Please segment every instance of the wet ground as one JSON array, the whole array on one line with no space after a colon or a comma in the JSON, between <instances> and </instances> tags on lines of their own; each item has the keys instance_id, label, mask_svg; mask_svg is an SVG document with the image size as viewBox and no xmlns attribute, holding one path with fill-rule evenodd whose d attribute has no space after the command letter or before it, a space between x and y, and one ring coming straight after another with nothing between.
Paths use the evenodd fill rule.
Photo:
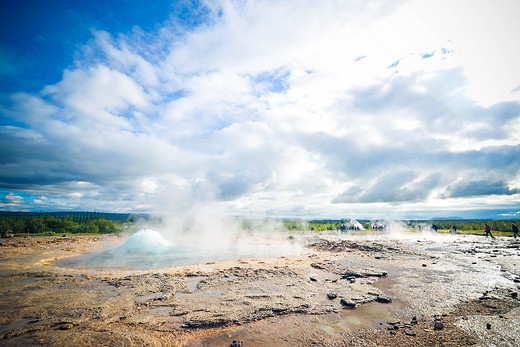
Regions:
<instances>
[{"instance_id":1,"label":"wet ground","mask_svg":"<svg viewBox=\"0 0 520 347\"><path fill-rule=\"evenodd\" d=\"M130 268L75 268L60 266L65 258L118 246L123 238L114 235L75 237L16 238L2 241L0 263L0 344L12 346L42 345L193 346L229 346L233 344L247 346L342 346L449 345L520 346L520 242L510 238L487 239L483 237L433 234L402 233L352 236L348 234L291 235L307 245L299 255L228 260L160 269L138 270Z\"/></svg>"}]
</instances>

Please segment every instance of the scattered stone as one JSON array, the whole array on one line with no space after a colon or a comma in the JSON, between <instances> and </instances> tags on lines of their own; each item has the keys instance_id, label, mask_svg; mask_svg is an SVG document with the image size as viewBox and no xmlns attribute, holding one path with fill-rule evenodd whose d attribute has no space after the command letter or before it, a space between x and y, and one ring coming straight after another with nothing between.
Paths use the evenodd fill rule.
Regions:
<instances>
[{"instance_id":1,"label":"scattered stone","mask_svg":"<svg viewBox=\"0 0 520 347\"><path fill-rule=\"evenodd\" d=\"M357 267L351 267L350 269L343 274L342 278L346 279L353 278L378 277L383 277L387 276L387 272L382 271L374 269Z\"/></svg>"},{"instance_id":2,"label":"scattered stone","mask_svg":"<svg viewBox=\"0 0 520 347\"><path fill-rule=\"evenodd\" d=\"M349 309L353 309L357 307L357 304L352 302L349 302L342 298L340 301L340 304L345 308Z\"/></svg>"},{"instance_id":3,"label":"scattered stone","mask_svg":"<svg viewBox=\"0 0 520 347\"><path fill-rule=\"evenodd\" d=\"M410 324L414 325L418 324L417 318L415 315L412 319Z\"/></svg>"},{"instance_id":4,"label":"scattered stone","mask_svg":"<svg viewBox=\"0 0 520 347\"><path fill-rule=\"evenodd\" d=\"M391 336L392 335L396 335L396 331L395 330L391 330L393 331L390 331Z\"/></svg>"},{"instance_id":5,"label":"scattered stone","mask_svg":"<svg viewBox=\"0 0 520 347\"><path fill-rule=\"evenodd\" d=\"M381 256L375 256L375 259L381 259Z\"/></svg>"},{"instance_id":6,"label":"scattered stone","mask_svg":"<svg viewBox=\"0 0 520 347\"><path fill-rule=\"evenodd\" d=\"M243 345L243 341L241 340L233 340L231 344L230 343L229 347L242 347Z\"/></svg>"},{"instance_id":7,"label":"scattered stone","mask_svg":"<svg viewBox=\"0 0 520 347\"><path fill-rule=\"evenodd\" d=\"M391 303L392 301L392 299L386 296L379 296L376 300L377 302L382 303Z\"/></svg>"},{"instance_id":8,"label":"scattered stone","mask_svg":"<svg viewBox=\"0 0 520 347\"><path fill-rule=\"evenodd\" d=\"M64 238L69 237L65 234L63 234L62 237Z\"/></svg>"},{"instance_id":9,"label":"scattered stone","mask_svg":"<svg viewBox=\"0 0 520 347\"><path fill-rule=\"evenodd\" d=\"M328 292L327 297L329 300L333 300L333 299L337 298L337 294L335 293L329 293Z\"/></svg>"},{"instance_id":10,"label":"scattered stone","mask_svg":"<svg viewBox=\"0 0 520 347\"><path fill-rule=\"evenodd\" d=\"M444 324L442 322L436 321L434 324L434 330L440 330L444 329Z\"/></svg>"},{"instance_id":11,"label":"scattered stone","mask_svg":"<svg viewBox=\"0 0 520 347\"><path fill-rule=\"evenodd\" d=\"M491 328L491 323L487 323L486 326L486 327L489 331Z\"/></svg>"},{"instance_id":12,"label":"scattered stone","mask_svg":"<svg viewBox=\"0 0 520 347\"><path fill-rule=\"evenodd\" d=\"M410 336L416 336L416 333L413 332L408 330L404 330L405 335Z\"/></svg>"},{"instance_id":13,"label":"scattered stone","mask_svg":"<svg viewBox=\"0 0 520 347\"><path fill-rule=\"evenodd\" d=\"M516 299L518 298L518 293L517 292L513 292L512 294L511 292L511 298Z\"/></svg>"},{"instance_id":14,"label":"scattered stone","mask_svg":"<svg viewBox=\"0 0 520 347\"><path fill-rule=\"evenodd\" d=\"M67 330L73 328L73 323L65 322L67 323L61 323L58 328L60 330Z\"/></svg>"},{"instance_id":15,"label":"scattered stone","mask_svg":"<svg viewBox=\"0 0 520 347\"><path fill-rule=\"evenodd\" d=\"M314 282L318 282L318 280L317 279L313 277L309 277L310 281Z\"/></svg>"},{"instance_id":16,"label":"scattered stone","mask_svg":"<svg viewBox=\"0 0 520 347\"><path fill-rule=\"evenodd\" d=\"M426 267L428 265L426 264L422 264L422 267Z\"/></svg>"}]
</instances>

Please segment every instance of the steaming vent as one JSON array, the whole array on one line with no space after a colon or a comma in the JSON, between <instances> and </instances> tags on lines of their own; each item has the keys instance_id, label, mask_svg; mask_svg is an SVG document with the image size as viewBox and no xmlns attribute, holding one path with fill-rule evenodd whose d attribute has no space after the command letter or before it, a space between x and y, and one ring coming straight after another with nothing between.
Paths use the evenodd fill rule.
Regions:
<instances>
[{"instance_id":1,"label":"steaming vent","mask_svg":"<svg viewBox=\"0 0 520 347\"><path fill-rule=\"evenodd\" d=\"M114 250L114 253L136 254L147 255L152 255L167 254L173 251L175 248L173 244L162 236L159 232L152 230L141 230L130 237L125 243Z\"/></svg>"}]
</instances>

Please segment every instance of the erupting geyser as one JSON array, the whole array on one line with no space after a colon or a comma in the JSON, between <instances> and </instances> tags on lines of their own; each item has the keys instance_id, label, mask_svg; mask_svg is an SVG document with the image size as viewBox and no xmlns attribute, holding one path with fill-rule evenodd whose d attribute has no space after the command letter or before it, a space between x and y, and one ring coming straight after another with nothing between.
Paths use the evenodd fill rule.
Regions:
<instances>
[{"instance_id":1,"label":"erupting geyser","mask_svg":"<svg viewBox=\"0 0 520 347\"><path fill-rule=\"evenodd\" d=\"M152 230L141 230L130 237L125 243L114 250L114 253L140 254L145 255L166 254L172 252L174 248L173 244L162 236L159 232Z\"/></svg>"},{"instance_id":2,"label":"erupting geyser","mask_svg":"<svg viewBox=\"0 0 520 347\"><path fill-rule=\"evenodd\" d=\"M58 260L56 265L79 268L96 268L100 269L113 267L131 269L156 269L182 265L199 264L211 261L216 261L228 259L236 259L265 256L284 256L298 254L302 249L302 243L294 238L290 239L283 233L261 233L253 234L249 233L233 234L232 238L219 238L228 241L224 243L209 239L205 242L199 238L188 238L184 235L175 235L174 241L170 241L164 237L156 230L144 229L132 235L121 245L115 248Z\"/></svg>"}]
</instances>

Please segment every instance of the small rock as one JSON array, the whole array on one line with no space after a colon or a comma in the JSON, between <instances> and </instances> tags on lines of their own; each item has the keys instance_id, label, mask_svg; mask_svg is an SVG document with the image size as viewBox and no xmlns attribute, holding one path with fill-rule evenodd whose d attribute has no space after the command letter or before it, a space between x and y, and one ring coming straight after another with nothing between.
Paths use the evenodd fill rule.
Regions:
<instances>
[{"instance_id":1,"label":"small rock","mask_svg":"<svg viewBox=\"0 0 520 347\"><path fill-rule=\"evenodd\" d=\"M491 323L487 323L486 326L486 327L489 331L491 328Z\"/></svg>"},{"instance_id":2,"label":"small rock","mask_svg":"<svg viewBox=\"0 0 520 347\"><path fill-rule=\"evenodd\" d=\"M511 292L511 298L516 299L518 298L518 293L517 292L513 292L512 294Z\"/></svg>"},{"instance_id":3,"label":"small rock","mask_svg":"<svg viewBox=\"0 0 520 347\"><path fill-rule=\"evenodd\" d=\"M388 297L384 296L379 296L376 300L377 302L382 303L391 303L392 301L392 299Z\"/></svg>"},{"instance_id":4,"label":"small rock","mask_svg":"<svg viewBox=\"0 0 520 347\"><path fill-rule=\"evenodd\" d=\"M60 323L59 330L67 330L73 328L73 323L62 323L61 325Z\"/></svg>"},{"instance_id":5,"label":"small rock","mask_svg":"<svg viewBox=\"0 0 520 347\"><path fill-rule=\"evenodd\" d=\"M434 330L442 330L444 327L443 323L438 321L437 320L434 324Z\"/></svg>"},{"instance_id":6,"label":"small rock","mask_svg":"<svg viewBox=\"0 0 520 347\"><path fill-rule=\"evenodd\" d=\"M65 234L62 235L63 238L67 238L68 236Z\"/></svg>"},{"instance_id":7,"label":"small rock","mask_svg":"<svg viewBox=\"0 0 520 347\"><path fill-rule=\"evenodd\" d=\"M319 281L317 279L313 277L309 277L310 281L317 282Z\"/></svg>"},{"instance_id":8,"label":"small rock","mask_svg":"<svg viewBox=\"0 0 520 347\"><path fill-rule=\"evenodd\" d=\"M353 309L358 305L355 303L346 301L346 300L342 298L340 301L341 305L345 308L349 309Z\"/></svg>"},{"instance_id":9,"label":"small rock","mask_svg":"<svg viewBox=\"0 0 520 347\"><path fill-rule=\"evenodd\" d=\"M231 344L230 343L229 347L242 347L243 345L243 341L241 340L233 340Z\"/></svg>"},{"instance_id":10,"label":"small rock","mask_svg":"<svg viewBox=\"0 0 520 347\"><path fill-rule=\"evenodd\" d=\"M404 330L405 335L410 336L416 336L416 333L413 332L408 330Z\"/></svg>"},{"instance_id":11,"label":"small rock","mask_svg":"<svg viewBox=\"0 0 520 347\"><path fill-rule=\"evenodd\" d=\"M375 259L381 259L381 256L375 256Z\"/></svg>"},{"instance_id":12,"label":"small rock","mask_svg":"<svg viewBox=\"0 0 520 347\"><path fill-rule=\"evenodd\" d=\"M428 265L426 264L422 264L422 267L426 267Z\"/></svg>"},{"instance_id":13,"label":"small rock","mask_svg":"<svg viewBox=\"0 0 520 347\"><path fill-rule=\"evenodd\" d=\"M333 300L333 299L337 298L337 294L335 293L329 293L328 292L327 297L329 300Z\"/></svg>"},{"instance_id":14,"label":"small rock","mask_svg":"<svg viewBox=\"0 0 520 347\"><path fill-rule=\"evenodd\" d=\"M395 335L396 335L396 331L394 330L392 330L391 332L390 330L390 334Z\"/></svg>"},{"instance_id":15,"label":"small rock","mask_svg":"<svg viewBox=\"0 0 520 347\"><path fill-rule=\"evenodd\" d=\"M418 322L416 316L414 316L411 321L411 324L415 325L419 323Z\"/></svg>"}]
</instances>

